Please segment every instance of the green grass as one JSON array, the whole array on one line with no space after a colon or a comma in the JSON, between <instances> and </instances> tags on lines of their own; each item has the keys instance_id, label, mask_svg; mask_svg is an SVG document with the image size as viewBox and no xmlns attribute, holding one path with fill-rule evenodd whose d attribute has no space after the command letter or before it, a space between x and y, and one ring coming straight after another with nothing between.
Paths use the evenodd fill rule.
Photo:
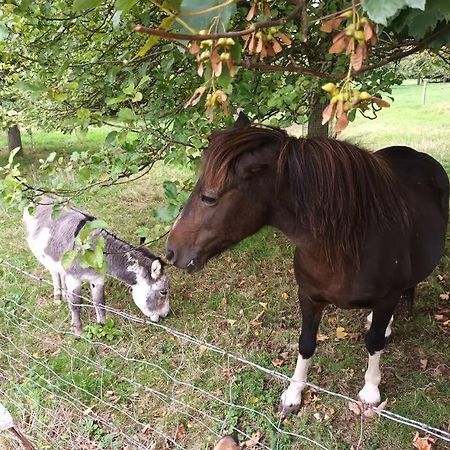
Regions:
<instances>
[{"instance_id":1,"label":"green grass","mask_svg":"<svg viewBox=\"0 0 450 450\"><path fill-rule=\"evenodd\" d=\"M5 401L39 449L47 449L46 439L56 443L57 448L76 448L95 443L96 448L123 449L127 443L125 438L108 427L108 423L150 448L167 448L163 438L151 431L141 432L145 423L167 434L189 449L211 449L215 434L199 424L199 419L220 435L235 426L249 434L260 431L265 445L278 450L312 449L316 447L297 439L277 433L262 414L278 425L276 411L283 383L248 366L179 339L157 328L134 323L120 316L113 316L116 328L122 332L108 347L88 339L76 340L67 333L70 328L67 306L53 302L50 288L0 265L0 395L8 395ZM280 372L291 375L295 365L300 322L291 260L294 249L280 233L271 229L266 229L210 262L202 273L191 276L169 268L172 284L171 314L163 323L199 339L207 341L268 368L273 368L272 361L281 358ZM448 430L450 414L450 368L449 329L434 317L441 309L450 306L440 295L449 291L450 264L447 252L438 269L420 286L413 318L399 314L394 323L394 338L382 358L382 396L388 399L389 410ZM401 86L394 91L395 103L372 122L357 119L344 136L371 149L394 144L407 144L433 155L450 170L450 133L445 103L450 93L450 86L430 84L427 105L420 106L421 87ZM326 339L320 342L309 374L310 381L331 390L355 397L362 385L367 358L362 336L365 313L328 308L319 331ZM148 176L134 183L102 189L93 197L80 198L79 206L106 220L114 233L137 244L136 231L140 225L153 226L153 208L163 205L161 181L187 175L184 171L159 164ZM289 419L282 424L283 430L315 439L330 449L349 450L358 443L360 420L349 411L344 401L306 390L305 404L298 416ZM26 247L20 214L0 207L0 256L50 280L48 276ZM84 140L58 133L34 132L34 147L26 140L25 170L32 173L35 161L54 150L62 155L100 145L108 130L100 129L89 133ZM382 419L372 419L364 422L364 439L361 449L412 449L413 429ZM139 315L127 289L110 279L107 284L107 304L121 311ZM335 339L338 325L353 333L340 341ZM83 310L83 325L95 322L93 311ZM0 438L0 448L15 449L8 436ZM217 400L191 388L192 384L216 396ZM225 427L198 411L225 420ZM163 241L152 245L154 252L163 252ZM178 403L151 392L148 388L177 399ZM167 373L186 384L174 384ZM442 443L436 443L432 450L446 448Z\"/></svg>"}]
</instances>

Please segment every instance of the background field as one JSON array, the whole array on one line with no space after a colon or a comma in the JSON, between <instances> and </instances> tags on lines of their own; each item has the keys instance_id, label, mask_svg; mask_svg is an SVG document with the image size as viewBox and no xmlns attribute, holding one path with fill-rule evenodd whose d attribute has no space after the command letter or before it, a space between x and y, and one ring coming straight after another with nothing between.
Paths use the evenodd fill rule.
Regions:
<instances>
[{"instance_id":1,"label":"background field","mask_svg":"<svg viewBox=\"0 0 450 450\"><path fill-rule=\"evenodd\" d=\"M299 439L277 431L261 413L288 432L306 435L330 449L355 449L360 435L360 419L348 410L346 402L308 389L305 405L299 415L280 424L275 414L284 383L246 365L186 342L161 329L114 315L115 328L123 333L106 346L92 335L76 341L71 335L67 306L53 303L50 288L0 264L0 394L39 449L56 448L62 449L135 448L117 430L154 449L175 447L151 428L159 429L185 449L209 449L216 436L237 427L250 435L260 431L260 442L270 448L287 450L317 448ZM292 247L276 230L266 229L210 263L204 271L192 277L169 268L172 282L172 313L163 323L200 340L204 340L261 365L291 376L295 365L299 327L296 287L291 267ZM450 431L450 358L448 317L449 261L448 252L429 280L420 285L412 318L400 312L394 324L392 341L382 359L382 397L388 399L387 409ZM395 88L393 107L380 112L377 121L361 119L352 124L343 137L370 149L396 144L405 144L434 155L450 173L450 84L430 84L426 104L421 106L421 86L405 85ZM328 309L320 327L321 337L308 380L335 392L355 397L362 385L367 359L362 337L365 312ZM183 169L159 165L147 176L134 183L104 189L91 198L81 198L78 206L107 221L111 230L130 242L137 243L137 228L154 224L153 209L163 205L161 181L190 176ZM64 156L75 150L101 145L108 130L101 129L90 132L83 141L58 133L33 132L33 138L24 136L26 157L22 164L31 178L38 159L53 151ZM48 279L48 275L26 248L20 214L0 207L0 257ZM412 449L413 429L382 419L365 420L361 449ZM107 304L122 311L139 315L126 288L111 280L107 284ZM137 386L146 386L184 402L187 407ZM0 437L0 448L18 448L9 439ZM83 324L93 323L93 312L86 308ZM151 246L156 253L163 253L164 241ZM337 340L336 327L343 327L348 334ZM5 141L1 140L3 162L6 158ZM440 441L432 449L447 448ZM191 388L192 383L211 395ZM175 384L167 373L181 382ZM210 417L226 421L225 425Z\"/></svg>"}]
</instances>

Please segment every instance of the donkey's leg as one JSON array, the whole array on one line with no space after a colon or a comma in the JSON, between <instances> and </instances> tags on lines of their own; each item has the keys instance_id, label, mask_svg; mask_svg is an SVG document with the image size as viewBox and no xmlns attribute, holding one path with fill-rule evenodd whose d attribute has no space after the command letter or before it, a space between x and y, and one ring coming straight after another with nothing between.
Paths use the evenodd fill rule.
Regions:
<instances>
[{"instance_id":1,"label":"donkey's leg","mask_svg":"<svg viewBox=\"0 0 450 450\"><path fill-rule=\"evenodd\" d=\"M62 294L63 298L67 300L68 298L68 292L66 282L66 275L64 274L60 274L60 278L61 284Z\"/></svg>"},{"instance_id":2,"label":"donkey's leg","mask_svg":"<svg viewBox=\"0 0 450 450\"><path fill-rule=\"evenodd\" d=\"M95 306L96 314L98 323L103 324L105 323L105 311L104 307L105 303L104 298L104 280L99 280L94 283L90 283L91 295L93 302Z\"/></svg>"},{"instance_id":3,"label":"donkey's leg","mask_svg":"<svg viewBox=\"0 0 450 450\"><path fill-rule=\"evenodd\" d=\"M369 358L368 367L365 374L365 382L364 386L359 393L359 398L364 402L373 405L379 404L381 400L379 389L379 384L381 380L381 375L379 365L381 355L385 347L385 333L392 320L392 314L395 308L396 302L394 297L384 299L379 303L383 306L374 307L371 325L369 330L366 334L365 339L366 347L369 353Z\"/></svg>"},{"instance_id":4,"label":"donkey's leg","mask_svg":"<svg viewBox=\"0 0 450 450\"><path fill-rule=\"evenodd\" d=\"M56 300L61 300L62 289L60 276L58 272L51 272L53 287L53 292L55 301Z\"/></svg>"},{"instance_id":5,"label":"donkey's leg","mask_svg":"<svg viewBox=\"0 0 450 450\"><path fill-rule=\"evenodd\" d=\"M69 306L71 313L71 323L73 331L76 336L81 336L82 332L82 328L80 314L80 307L82 303L81 292L81 280L78 279L69 275L66 275L65 279L67 290L67 298Z\"/></svg>"},{"instance_id":6,"label":"donkey's leg","mask_svg":"<svg viewBox=\"0 0 450 450\"><path fill-rule=\"evenodd\" d=\"M392 315L385 332L385 337L390 337L391 333L392 335L392 330L391 326L393 322L394 318L394 316ZM366 323L366 328L369 329L370 329L372 323L373 317L373 312L372 312L367 316Z\"/></svg>"},{"instance_id":7,"label":"donkey's leg","mask_svg":"<svg viewBox=\"0 0 450 450\"><path fill-rule=\"evenodd\" d=\"M290 384L286 390L282 395L279 409L280 415L283 418L292 413L296 413L300 409L301 403L301 393L304 388L307 377L307 372L317 344L316 337L319 324L322 316L323 306L314 302L308 297L299 293L300 305L302 313L302 328L299 341L299 353L295 371L292 377Z\"/></svg>"}]
</instances>

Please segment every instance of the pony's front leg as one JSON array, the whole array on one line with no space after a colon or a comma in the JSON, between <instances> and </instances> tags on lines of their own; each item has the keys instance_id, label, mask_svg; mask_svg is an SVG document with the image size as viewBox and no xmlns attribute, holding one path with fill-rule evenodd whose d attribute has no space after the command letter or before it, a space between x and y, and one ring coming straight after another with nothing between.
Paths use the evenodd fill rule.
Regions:
<instances>
[{"instance_id":1,"label":"pony's front leg","mask_svg":"<svg viewBox=\"0 0 450 450\"><path fill-rule=\"evenodd\" d=\"M288 387L281 396L279 411L280 417L284 418L290 414L298 412L301 405L301 394L307 380L307 373L317 344L316 337L322 314L323 309L323 305L315 303L308 297L299 293L300 306L302 314L302 328L299 341L299 353L295 370Z\"/></svg>"},{"instance_id":2,"label":"pony's front leg","mask_svg":"<svg viewBox=\"0 0 450 450\"><path fill-rule=\"evenodd\" d=\"M365 337L366 347L369 353L368 367L365 374L365 383L358 396L360 400L367 404L374 405L378 405L381 400L379 385L381 380L380 363L380 358L385 346L385 334L391 322L396 303L394 302L380 307L374 308L370 328Z\"/></svg>"}]
</instances>

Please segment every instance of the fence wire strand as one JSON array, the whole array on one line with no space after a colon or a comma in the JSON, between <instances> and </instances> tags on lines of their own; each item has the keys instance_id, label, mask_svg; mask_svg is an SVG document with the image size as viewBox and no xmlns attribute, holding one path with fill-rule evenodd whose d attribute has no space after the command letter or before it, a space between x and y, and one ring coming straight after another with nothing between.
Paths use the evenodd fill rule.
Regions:
<instances>
[{"instance_id":1,"label":"fence wire strand","mask_svg":"<svg viewBox=\"0 0 450 450\"><path fill-rule=\"evenodd\" d=\"M123 352L103 342L82 337L95 351L96 361L72 347L60 346L60 350L65 352L70 359L72 380L68 381L47 365L25 349L18 347L9 335L0 332L0 337L17 353L47 371L48 378L36 372L30 382L50 395L55 395L55 391L60 391L59 401L63 404L69 405L83 416L88 415L138 449L152 448L144 445L128 434L112 424L79 399L52 382L51 377L61 383L101 404L108 410L124 415L135 426L151 431L173 447L179 449L185 449L177 440L178 430L182 423L180 417L188 418L215 438L230 429L246 439L253 438L248 433L231 424L230 415L234 408L262 418L276 433L274 447L269 447L261 441L257 443L258 448L272 450L278 448L280 436L284 435L307 442L321 449L328 450L324 445L307 436L283 429L281 418L276 421L261 411L233 402L233 382L230 375L224 398L214 394L201 387L178 378L185 364L185 343L214 353L226 359L226 368L228 375L232 369L231 364L239 364L253 369L286 384L292 381L289 377L275 370L267 368L215 345L162 324L152 322L105 305L104 310L131 323L145 325L163 331L176 339L181 349L181 356L176 369L170 372L154 362L133 357L133 340ZM113 376L146 393L163 403L176 414L176 422L175 432L169 435L158 429L138 420L126 410L110 402L104 400L103 374ZM107 351L127 365L144 366L161 374L171 384L172 388L164 392L136 381L135 373L129 378L109 368L99 357L99 349ZM57 335L74 336L71 332L65 330L65 320L57 327L43 320L17 300L11 300L15 306L28 314L32 321L26 320L23 316L13 319L33 328L37 333L30 333L30 337L43 346L56 344L50 339L42 338L38 332L48 334L49 330ZM374 407L368 407L380 417L405 425L450 442L450 433L416 420ZM95 395L77 384L75 363L86 364L101 371L99 395ZM206 401L211 401L222 406L224 411L223 418L217 417L177 397L177 388L185 388L193 391ZM37 276L5 259L0 259L0 264L42 284L53 286L47 279ZM18 377L22 376L19 367L25 371L30 368L23 362L5 351L4 345L0 349L0 355L6 358L11 369ZM347 402L359 404L357 400L345 394L334 392L312 383L304 382L310 389ZM25 389L19 384L13 383L5 369L0 368L0 378L20 391L23 396L27 397ZM86 437L73 431L60 420L56 420L69 435L82 442L86 442ZM356 449L360 449L364 438L364 417L361 413L359 436ZM10 397L3 388L0 393L20 411L20 403ZM84 308L95 308L90 298L82 296ZM40 430L35 433L37 437L43 438L52 448L56 448ZM211 420L215 425L215 429L202 420ZM36 377L45 384L37 383ZM35 417L35 412L32 420L40 420Z\"/></svg>"}]
</instances>

